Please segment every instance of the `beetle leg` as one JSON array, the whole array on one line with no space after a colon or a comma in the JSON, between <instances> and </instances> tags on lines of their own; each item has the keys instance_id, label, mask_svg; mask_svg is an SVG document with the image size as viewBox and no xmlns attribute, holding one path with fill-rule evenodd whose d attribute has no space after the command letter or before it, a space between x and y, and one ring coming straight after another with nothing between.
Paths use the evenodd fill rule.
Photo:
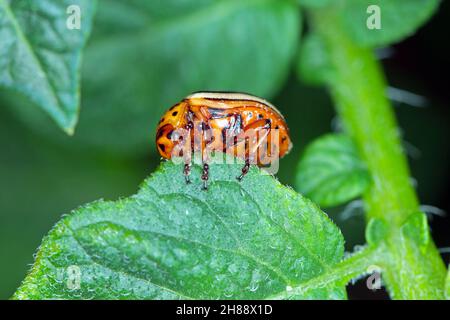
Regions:
<instances>
[{"instance_id":1,"label":"beetle leg","mask_svg":"<svg viewBox=\"0 0 450 320\"><path fill-rule=\"evenodd\" d=\"M238 181L241 181L246 174L248 173L250 165L250 161L249 144L249 140L247 136L245 139L245 147L244 145L245 151L245 163L242 169L241 168L241 173L237 178Z\"/></svg>"},{"instance_id":2,"label":"beetle leg","mask_svg":"<svg viewBox=\"0 0 450 320\"><path fill-rule=\"evenodd\" d=\"M190 178L191 168L191 164L189 163L185 163L184 167L184 171L183 171L185 178L186 184L192 183L191 182Z\"/></svg>"},{"instance_id":3,"label":"beetle leg","mask_svg":"<svg viewBox=\"0 0 450 320\"><path fill-rule=\"evenodd\" d=\"M188 130L189 134L190 145L189 146L185 146L185 157L184 171L183 171L185 178L186 184L188 184L191 182L190 177L191 169L191 165L193 150L193 129L194 125L192 119L192 115L188 114L187 118L187 122L186 129Z\"/></svg>"},{"instance_id":4,"label":"beetle leg","mask_svg":"<svg viewBox=\"0 0 450 320\"><path fill-rule=\"evenodd\" d=\"M209 153L208 144L212 143L211 142L211 138L208 139L208 134L211 134L210 130L211 130L210 126L206 123L202 121L202 157L203 169L201 178L203 182L203 190L207 190L208 188L208 184L207 184L209 177L209 167L208 163L209 159Z\"/></svg>"},{"instance_id":5,"label":"beetle leg","mask_svg":"<svg viewBox=\"0 0 450 320\"><path fill-rule=\"evenodd\" d=\"M190 138L190 146L189 155L192 156L194 151L194 115L192 111L190 110L188 110L186 116L186 127L185 125L186 130L188 130ZM188 161L191 162L191 160Z\"/></svg>"},{"instance_id":6,"label":"beetle leg","mask_svg":"<svg viewBox=\"0 0 450 320\"><path fill-rule=\"evenodd\" d=\"M248 158L246 158L245 163L245 164L242 169L241 172L241 173L237 178L238 181L242 181L243 177L249 172L250 163Z\"/></svg>"},{"instance_id":7,"label":"beetle leg","mask_svg":"<svg viewBox=\"0 0 450 320\"><path fill-rule=\"evenodd\" d=\"M271 124L270 120L266 119L261 119L249 124L240 130L238 131L234 131L232 132L235 138L234 140L230 140L230 142L225 146L228 147L235 145L241 141L242 141L247 138L246 133L250 130L255 130L264 129L263 135L259 138L263 139L268 135L271 125ZM251 153L253 152L259 147L260 143L259 143L255 146L253 146L252 150L249 152Z\"/></svg>"},{"instance_id":8,"label":"beetle leg","mask_svg":"<svg viewBox=\"0 0 450 320\"><path fill-rule=\"evenodd\" d=\"M271 127L271 121L267 119L256 120L254 123L248 125L243 129L243 133L245 140L245 163L241 171L241 173L237 178L238 181L241 181L245 175L249 172L250 164L250 157L254 157L257 156L258 149L259 149L261 144L267 137ZM249 138L245 134L251 129L265 129L260 137L258 143L250 149L250 145Z\"/></svg>"},{"instance_id":9,"label":"beetle leg","mask_svg":"<svg viewBox=\"0 0 450 320\"><path fill-rule=\"evenodd\" d=\"M231 114L230 117L230 127L228 127L226 131L223 131L223 137L222 137L224 144L224 150L232 146L235 146L238 138L242 132L242 116L239 114ZM227 139L227 136L231 137L235 137L232 139Z\"/></svg>"},{"instance_id":10,"label":"beetle leg","mask_svg":"<svg viewBox=\"0 0 450 320\"><path fill-rule=\"evenodd\" d=\"M203 164L203 170L201 178L203 182L203 190L207 190L208 189L208 185L207 182L209 178L209 166L205 161Z\"/></svg>"}]
</instances>

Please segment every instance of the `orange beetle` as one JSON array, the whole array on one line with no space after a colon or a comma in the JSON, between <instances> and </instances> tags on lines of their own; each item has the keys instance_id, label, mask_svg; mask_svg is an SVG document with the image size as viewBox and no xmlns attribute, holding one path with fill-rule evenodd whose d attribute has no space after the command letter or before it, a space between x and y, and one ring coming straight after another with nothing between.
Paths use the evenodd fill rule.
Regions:
<instances>
[{"instance_id":1,"label":"orange beetle","mask_svg":"<svg viewBox=\"0 0 450 320\"><path fill-rule=\"evenodd\" d=\"M284 118L278 110L268 102L258 97L243 93L221 92L197 92L188 96L179 103L170 108L164 115L159 122L156 135L156 145L161 156L166 159L170 159L174 156L181 156L185 157L184 173L187 184L189 181L192 152L202 151L203 169L202 179L206 190L209 171L208 160L204 150L219 151L239 157L246 161L241 174L237 179L241 180L248 171L251 162L261 167L268 165L274 156L280 158L289 152L292 146L288 128ZM274 139L273 131L277 133Z\"/></svg>"}]
</instances>

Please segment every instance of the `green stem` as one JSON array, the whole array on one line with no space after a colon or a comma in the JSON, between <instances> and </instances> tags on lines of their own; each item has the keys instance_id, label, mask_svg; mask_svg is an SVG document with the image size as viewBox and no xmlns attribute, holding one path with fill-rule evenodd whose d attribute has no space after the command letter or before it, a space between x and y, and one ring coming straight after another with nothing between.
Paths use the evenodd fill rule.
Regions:
<instances>
[{"instance_id":1,"label":"green stem","mask_svg":"<svg viewBox=\"0 0 450 320\"><path fill-rule=\"evenodd\" d=\"M328 85L340 116L347 132L353 139L370 172L373 183L364 196L367 219L380 219L388 228L384 242L390 258L386 260L384 276L392 297L400 299L436 299L443 298L445 267L429 235L425 220L425 227L416 221L409 226L408 235L415 234L422 235L424 241L420 242L412 236L407 236L403 230L405 223L420 210L416 193L412 185L407 162L402 148L400 135L392 107L386 96L386 83L380 66L371 50L357 46L348 36L334 12L322 10L313 13L312 20L314 29L325 42L333 72L333 76Z\"/></svg>"}]
</instances>

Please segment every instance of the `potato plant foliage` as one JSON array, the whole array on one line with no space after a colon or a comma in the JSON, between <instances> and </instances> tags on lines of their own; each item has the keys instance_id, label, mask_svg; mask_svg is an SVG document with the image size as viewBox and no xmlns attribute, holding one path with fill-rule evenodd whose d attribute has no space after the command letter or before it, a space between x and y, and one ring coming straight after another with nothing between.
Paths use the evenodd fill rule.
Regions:
<instances>
[{"instance_id":1,"label":"potato plant foliage","mask_svg":"<svg viewBox=\"0 0 450 320\"><path fill-rule=\"evenodd\" d=\"M81 120L74 138L75 145L127 154L139 154L151 147L149 136L163 110L193 90L239 90L271 98L286 80L291 69L306 83L327 87L343 130L318 138L307 147L293 172L296 176L296 192L254 166L240 184L236 179L242 164L211 164L209 191L201 191L200 166L193 166L193 183L185 185L181 165L165 162L145 181L135 195L114 201L95 201L64 215L43 240L30 271L14 295L16 299L346 299L346 283L368 273L374 265L379 267L388 292L393 299L443 299L449 297L450 277L432 239L425 214L419 211L420 204L410 180L408 165L397 133L399 129L390 102L384 94L387 84L373 50L400 41L415 32L438 8L438 0L324 0L320 1L238 0L165 1L121 0L20 1L0 0L0 89L22 95L29 101L27 108L17 102L14 112L32 129L56 143L68 141L55 127L72 134L81 112ZM339 229L321 209L344 204L359 197L364 203L367 224L365 232L367 242L363 249L344 256L344 239ZM366 27L369 5L380 8L383 27L377 31ZM81 29L71 31L66 25L69 5L76 5L81 11ZM308 25L305 35L300 37L304 19Z\"/></svg>"}]
</instances>

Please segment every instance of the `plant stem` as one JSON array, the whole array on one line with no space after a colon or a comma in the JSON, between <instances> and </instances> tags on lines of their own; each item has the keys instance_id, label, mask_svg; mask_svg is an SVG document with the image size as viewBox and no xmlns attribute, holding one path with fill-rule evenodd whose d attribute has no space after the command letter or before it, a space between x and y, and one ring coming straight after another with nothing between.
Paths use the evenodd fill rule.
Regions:
<instances>
[{"instance_id":1,"label":"plant stem","mask_svg":"<svg viewBox=\"0 0 450 320\"><path fill-rule=\"evenodd\" d=\"M313 11L312 20L314 29L324 41L328 52L333 76L328 83L330 91L346 131L355 142L361 157L365 161L372 178L371 186L364 196L367 219L375 218L384 221L389 228L385 242L390 258L385 261L385 277L392 297L400 299L437 299L442 298L446 269L431 239L425 243L418 243L405 236L402 227L411 215L419 212L419 204L416 193L411 182L407 161L402 148L400 136L392 106L386 96L386 83L380 66L371 50L357 46L347 34L332 10ZM428 230L424 229L427 236Z\"/></svg>"}]
</instances>

